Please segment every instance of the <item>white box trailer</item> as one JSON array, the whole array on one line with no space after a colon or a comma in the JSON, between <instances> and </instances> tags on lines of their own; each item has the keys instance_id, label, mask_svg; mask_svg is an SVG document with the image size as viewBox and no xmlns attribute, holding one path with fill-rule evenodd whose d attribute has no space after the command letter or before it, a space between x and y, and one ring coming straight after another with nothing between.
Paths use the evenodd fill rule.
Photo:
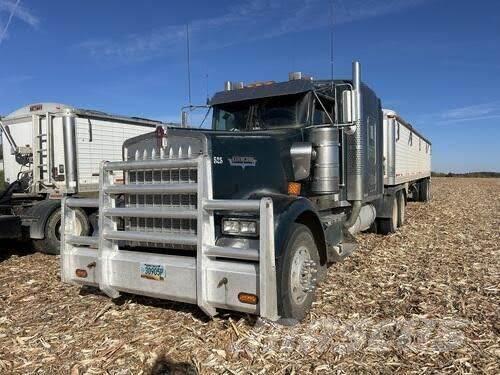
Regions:
<instances>
[{"instance_id":1,"label":"white box trailer","mask_svg":"<svg viewBox=\"0 0 500 375\"><path fill-rule=\"evenodd\" d=\"M423 136L393 110L383 109L383 126L384 148L383 152L384 162L384 185L391 186L407 183L421 179L427 178L431 176L431 142Z\"/></svg>"},{"instance_id":2,"label":"white box trailer","mask_svg":"<svg viewBox=\"0 0 500 375\"><path fill-rule=\"evenodd\" d=\"M99 163L103 160L122 160L122 144L126 139L152 131L161 123L160 121L113 115L98 111L79 109L59 103L41 103L25 106L2 118L3 126L17 146L18 150L5 150L4 157L5 181L9 183L16 180L20 171L33 173L28 191L33 194L54 194L58 195L97 191L99 180ZM72 169L71 163L77 163L72 167L76 168L76 181L66 178L67 171ZM20 165L19 154L27 155L27 165ZM65 135L64 123L66 119L71 130Z\"/></svg>"},{"instance_id":3,"label":"white box trailer","mask_svg":"<svg viewBox=\"0 0 500 375\"><path fill-rule=\"evenodd\" d=\"M3 227L15 227L20 222L29 229L29 237L36 240L41 240L40 249L46 251L57 252L59 247L57 232L54 241L47 241L51 230L59 231L60 221L60 199L65 195L97 196L99 185L99 167L102 160L114 161L122 159L122 145L125 140L143 134L154 131L162 122L143 118L114 115L94 110L80 109L60 103L36 103L23 107L0 119L4 142L4 175L9 187L0 197ZM81 222L83 232L91 231L91 226L84 216L90 216L90 211L81 211ZM0 237L17 236L21 230L9 231Z\"/></svg>"}]
</instances>

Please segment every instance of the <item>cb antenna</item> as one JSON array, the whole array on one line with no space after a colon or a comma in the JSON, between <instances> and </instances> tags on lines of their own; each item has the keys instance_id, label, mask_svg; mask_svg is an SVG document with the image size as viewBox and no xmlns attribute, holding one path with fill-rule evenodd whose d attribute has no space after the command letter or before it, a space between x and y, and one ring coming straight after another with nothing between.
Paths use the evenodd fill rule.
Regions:
<instances>
[{"instance_id":1,"label":"cb antenna","mask_svg":"<svg viewBox=\"0 0 500 375\"><path fill-rule=\"evenodd\" d=\"M330 51L330 55L331 81L332 91L333 89L334 83L333 85L334 73L334 0L330 0Z\"/></svg>"},{"instance_id":2,"label":"cb antenna","mask_svg":"<svg viewBox=\"0 0 500 375\"><path fill-rule=\"evenodd\" d=\"M190 47L189 28L189 24L186 24L186 28L187 48L187 68L188 88L188 93L189 107L193 106L192 105L191 88L191 77L190 56Z\"/></svg>"}]
</instances>

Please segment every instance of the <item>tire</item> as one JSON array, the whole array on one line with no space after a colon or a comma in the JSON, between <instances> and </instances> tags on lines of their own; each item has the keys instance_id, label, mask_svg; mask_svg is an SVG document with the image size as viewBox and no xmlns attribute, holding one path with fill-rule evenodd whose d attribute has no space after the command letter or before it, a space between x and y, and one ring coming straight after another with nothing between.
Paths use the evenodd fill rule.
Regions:
<instances>
[{"instance_id":1,"label":"tire","mask_svg":"<svg viewBox=\"0 0 500 375\"><path fill-rule=\"evenodd\" d=\"M61 210L59 207L50 215L46 223L44 231L44 239L37 240L33 240L33 245L36 250L47 254L56 255L60 254L60 242L61 220ZM77 225L79 224L81 229L79 234L84 236L89 234L90 226L88 218L85 212L80 209L76 209L75 214L77 221Z\"/></svg>"},{"instance_id":2,"label":"tire","mask_svg":"<svg viewBox=\"0 0 500 375\"><path fill-rule=\"evenodd\" d=\"M429 178L424 180L422 180L419 184L419 201L422 202L426 202L430 201L431 197L431 186Z\"/></svg>"},{"instance_id":3,"label":"tire","mask_svg":"<svg viewBox=\"0 0 500 375\"><path fill-rule=\"evenodd\" d=\"M377 224L378 233L385 235L387 235L396 231L398 223L398 206L397 195L394 195L392 205L392 210L390 218L379 218Z\"/></svg>"},{"instance_id":4,"label":"tire","mask_svg":"<svg viewBox=\"0 0 500 375\"><path fill-rule=\"evenodd\" d=\"M405 196L402 189L398 193L397 197L398 205L398 218L397 223L398 221L398 227L402 227L404 223L405 219L405 207L406 203Z\"/></svg>"},{"instance_id":5,"label":"tire","mask_svg":"<svg viewBox=\"0 0 500 375\"><path fill-rule=\"evenodd\" d=\"M318 250L312 233L308 227L302 224L294 223L291 229L281 257L277 259L277 273L278 313L282 319L294 319L298 321L304 319L311 307L314 297L314 290L303 291L302 287L306 288L316 284L316 273L318 269L320 261ZM314 270L309 274L304 277L301 273L309 268ZM308 266L305 261L313 261L317 265Z\"/></svg>"},{"instance_id":6,"label":"tire","mask_svg":"<svg viewBox=\"0 0 500 375\"><path fill-rule=\"evenodd\" d=\"M426 198L425 202L427 202L431 201L431 180L429 179L428 179L424 181L426 181Z\"/></svg>"}]
</instances>

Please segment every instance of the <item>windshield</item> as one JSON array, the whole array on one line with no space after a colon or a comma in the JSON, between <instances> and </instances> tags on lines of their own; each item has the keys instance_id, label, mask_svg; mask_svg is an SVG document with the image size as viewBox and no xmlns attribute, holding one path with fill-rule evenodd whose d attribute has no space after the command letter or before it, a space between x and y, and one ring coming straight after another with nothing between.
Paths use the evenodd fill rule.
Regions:
<instances>
[{"instance_id":1,"label":"windshield","mask_svg":"<svg viewBox=\"0 0 500 375\"><path fill-rule=\"evenodd\" d=\"M307 105L306 94L290 95L266 98L255 100L222 104L214 107L213 124L213 129L217 130L236 131L243 131L300 126L306 124L307 120Z\"/></svg>"}]
</instances>

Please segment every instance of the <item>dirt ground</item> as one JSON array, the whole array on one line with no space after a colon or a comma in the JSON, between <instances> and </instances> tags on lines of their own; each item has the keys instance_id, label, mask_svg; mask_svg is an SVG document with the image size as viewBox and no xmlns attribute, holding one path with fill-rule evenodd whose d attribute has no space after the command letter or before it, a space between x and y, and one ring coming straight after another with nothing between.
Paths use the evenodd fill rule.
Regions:
<instances>
[{"instance_id":1,"label":"dirt ground","mask_svg":"<svg viewBox=\"0 0 500 375\"><path fill-rule=\"evenodd\" d=\"M500 179L477 179L435 178L433 182L434 199L430 204L412 203L408 204L406 225L395 234L386 237L373 234L359 235L361 246L353 256L329 269L327 280L320 287L310 316L302 323L292 327L280 326L243 315L228 314L209 321L195 306L126 295L114 303L96 290L64 285L59 281L59 258L38 253L24 252L6 244L0 252L0 373L122 374L271 373L420 373L498 373L500 361Z\"/></svg>"}]
</instances>

